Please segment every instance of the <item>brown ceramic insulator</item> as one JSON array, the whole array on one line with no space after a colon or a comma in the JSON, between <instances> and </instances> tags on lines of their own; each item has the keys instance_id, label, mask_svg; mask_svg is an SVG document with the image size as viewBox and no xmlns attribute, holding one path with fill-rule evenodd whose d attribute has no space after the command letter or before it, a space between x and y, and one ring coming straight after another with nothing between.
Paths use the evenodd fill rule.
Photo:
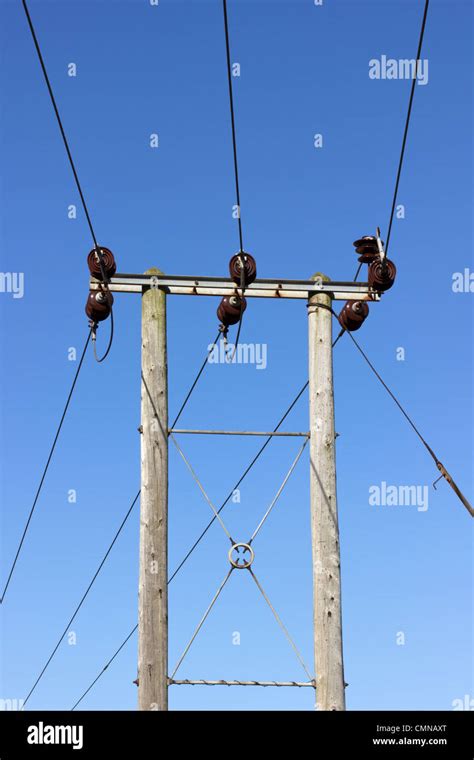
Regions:
<instances>
[{"instance_id":1,"label":"brown ceramic insulator","mask_svg":"<svg viewBox=\"0 0 474 760\"><path fill-rule=\"evenodd\" d=\"M245 310L247 305L246 299L235 295L223 297L221 302L217 310L217 315L222 324L226 327L236 324L239 322L241 315Z\"/></svg>"},{"instance_id":2,"label":"brown ceramic insulator","mask_svg":"<svg viewBox=\"0 0 474 760\"><path fill-rule=\"evenodd\" d=\"M105 293L99 290L94 291L90 291L86 304L85 310L86 314L91 321L96 323L103 321L108 318L111 312L113 301L113 295L109 292Z\"/></svg>"},{"instance_id":3,"label":"brown ceramic insulator","mask_svg":"<svg viewBox=\"0 0 474 760\"><path fill-rule=\"evenodd\" d=\"M373 261L378 259L380 255L377 243L377 239L373 236L366 236L353 242L354 247L355 245L356 253L360 254L358 260L362 263L370 263Z\"/></svg>"},{"instance_id":4,"label":"brown ceramic insulator","mask_svg":"<svg viewBox=\"0 0 474 760\"><path fill-rule=\"evenodd\" d=\"M378 291L383 292L391 288L395 282L396 274L396 269L395 264L390 260L386 259L383 261L375 261L369 264L368 273L368 282L371 287Z\"/></svg>"},{"instance_id":5,"label":"brown ceramic insulator","mask_svg":"<svg viewBox=\"0 0 474 760\"><path fill-rule=\"evenodd\" d=\"M338 316L338 320L343 328L351 332L359 329L369 314L369 307L366 302L362 301L348 300Z\"/></svg>"},{"instance_id":6,"label":"brown ceramic insulator","mask_svg":"<svg viewBox=\"0 0 474 760\"><path fill-rule=\"evenodd\" d=\"M98 259L98 255L95 248L88 254L87 261L90 272L93 277L101 281L103 280L101 265L103 268L107 278L113 277L116 272L116 263L113 254L110 249L103 247L98 247L101 252L101 264Z\"/></svg>"},{"instance_id":7,"label":"brown ceramic insulator","mask_svg":"<svg viewBox=\"0 0 474 760\"><path fill-rule=\"evenodd\" d=\"M241 285L241 268L242 270L241 260L243 257L244 263L244 277L243 284L245 288L255 280L257 275L256 262L254 258L249 253L241 252L232 257L229 263L229 271L231 279L239 286Z\"/></svg>"}]
</instances>

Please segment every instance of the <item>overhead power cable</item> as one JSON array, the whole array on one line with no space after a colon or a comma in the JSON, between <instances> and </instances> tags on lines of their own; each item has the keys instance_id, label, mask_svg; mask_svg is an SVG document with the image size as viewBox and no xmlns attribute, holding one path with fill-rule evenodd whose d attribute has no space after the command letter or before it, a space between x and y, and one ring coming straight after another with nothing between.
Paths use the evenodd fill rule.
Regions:
<instances>
[{"instance_id":1,"label":"overhead power cable","mask_svg":"<svg viewBox=\"0 0 474 760\"><path fill-rule=\"evenodd\" d=\"M58 649L63 639L82 606L97 578L113 547L128 519L139 497L139 492L135 497L130 506L115 535L99 565L81 599L77 605L72 615L47 660L40 673L25 699L23 704L26 705L47 669Z\"/></svg>"},{"instance_id":2,"label":"overhead power cable","mask_svg":"<svg viewBox=\"0 0 474 760\"><path fill-rule=\"evenodd\" d=\"M171 429L175 427L183 412L204 370L208 362L210 356L218 341L221 334L220 329L210 348L203 363L200 368L178 412L171 426Z\"/></svg>"},{"instance_id":3,"label":"overhead power cable","mask_svg":"<svg viewBox=\"0 0 474 760\"><path fill-rule=\"evenodd\" d=\"M94 680L89 686L82 694L71 709L73 712L80 703L90 691L105 672L121 651L128 642L133 635L138 629L138 623L128 635L124 640L119 647L108 661Z\"/></svg>"},{"instance_id":4,"label":"overhead power cable","mask_svg":"<svg viewBox=\"0 0 474 760\"><path fill-rule=\"evenodd\" d=\"M59 647L62 640L73 620L77 614L97 577L123 527L140 495L141 489L135 497L124 519L98 569L81 600L74 613L65 630L62 634L26 699L25 703L30 697L50 663ZM208 361L210 355L219 337L220 331L209 350L204 361L173 423L172 428L175 426L181 415ZM88 343L87 343L80 361L82 363ZM76 379L80 369L80 365L76 374ZM72 395L72 387L70 395ZM133 634L133 630L129 637ZM90 340L90 333L88 340ZM125 641L122 646L127 642ZM92 688L93 684L89 687Z\"/></svg>"},{"instance_id":5,"label":"overhead power cable","mask_svg":"<svg viewBox=\"0 0 474 760\"><path fill-rule=\"evenodd\" d=\"M26 0L22 0L22 3L33 40L45 81L53 108L64 145L71 168L93 242L94 247L101 273L104 286L107 291L109 279L105 270L102 250L98 244L91 218L70 148L51 84L37 36ZM94 356L98 362L104 361L110 351L113 340L113 327L112 306L111 309L111 332L108 346L104 354L100 360L97 356L95 342L95 336L97 324L93 324Z\"/></svg>"},{"instance_id":6,"label":"overhead power cable","mask_svg":"<svg viewBox=\"0 0 474 760\"><path fill-rule=\"evenodd\" d=\"M22 0L22 3L41 67L52 104L76 184L95 248L99 249L96 237L72 155L56 102L33 23L31 18L26 0ZM81 357L58 427L36 494L15 556L0 599L2 604L9 585L20 553L42 488L70 402L84 359L91 337L92 331L90 329Z\"/></svg>"},{"instance_id":7,"label":"overhead power cable","mask_svg":"<svg viewBox=\"0 0 474 760\"><path fill-rule=\"evenodd\" d=\"M63 141L79 194L86 218L91 234L95 249L99 248L97 240L88 209L76 168L71 152L69 144L59 112L41 50L35 30L29 11L26 0L22 0L23 6L34 43L52 104Z\"/></svg>"},{"instance_id":8,"label":"overhead power cable","mask_svg":"<svg viewBox=\"0 0 474 760\"><path fill-rule=\"evenodd\" d=\"M416 59L416 63L415 74L413 78L412 83L407 114L404 131L401 150L398 167L392 204L387 234L387 238L385 246L385 252L388 253L390 239L400 179L404 156L411 114L415 88L417 81L418 68L421 54L424 34L429 4L429 0L425 0L424 10L421 27Z\"/></svg>"},{"instance_id":9,"label":"overhead power cable","mask_svg":"<svg viewBox=\"0 0 474 760\"><path fill-rule=\"evenodd\" d=\"M235 184L237 205L238 209L238 228L239 234L240 252L243 252L243 239L241 215L240 194L238 166L236 134L233 95L232 79L229 32L228 25L227 4L226 0L223 0L224 25L226 49L227 68L228 84L232 137L234 168Z\"/></svg>"},{"instance_id":10,"label":"overhead power cable","mask_svg":"<svg viewBox=\"0 0 474 760\"><path fill-rule=\"evenodd\" d=\"M31 18L26 0L21 0L33 40L60 131L76 184L95 248L98 254L104 281L107 282L107 278L103 269L100 250L78 175L54 95L41 50L33 23ZM0 598L0 604L3 603L4 598L16 565L32 517L44 482L45 478L69 405L93 331L90 329L86 342L60 422L36 493L30 513L2 594ZM111 311L111 335L108 347L103 357L98 359L94 342L94 353L97 361L102 362L109 353L113 338L113 316Z\"/></svg>"},{"instance_id":11,"label":"overhead power cable","mask_svg":"<svg viewBox=\"0 0 474 760\"><path fill-rule=\"evenodd\" d=\"M425 0L424 12L423 14L415 63L415 70L410 92L409 101L402 142L394 190L385 246L385 253L388 254L388 251L398 192L404 157L411 114L415 89L417 81L418 68L421 54L426 23L429 4L429 0ZM357 281L362 265L360 262L354 277L354 282Z\"/></svg>"},{"instance_id":12,"label":"overhead power cable","mask_svg":"<svg viewBox=\"0 0 474 760\"><path fill-rule=\"evenodd\" d=\"M4 598L12 577L35 509L46 477L56 445L65 419L69 406L84 360L91 336L90 330L83 350L80 359L60 420L44 469L37 488L31 509L12 564L0 600L0 604L3 603Z\"/></svg>"},{"instance_id":13,"label":"overhead power cable","mask_svg":"<svg viewBox=\"0 0 474 760\"><path fill-rule=\"evenodd\" d=\"M242 255L244 251L243 244L243 235L241 215L240 187L239 180L235 118L234 104L233 99L232 70L230 48L230 40L228 22L227 5L227 1L223 0L223 9L227 71L229 98L232 138L234 170L236 197L238 217L239 251ZM237 351L243 321L244 303L244 260L241 256L241 297L240 316L238 324L238 329L233 351L230 360L231 363Z\"/></svg>"}]
</instances>

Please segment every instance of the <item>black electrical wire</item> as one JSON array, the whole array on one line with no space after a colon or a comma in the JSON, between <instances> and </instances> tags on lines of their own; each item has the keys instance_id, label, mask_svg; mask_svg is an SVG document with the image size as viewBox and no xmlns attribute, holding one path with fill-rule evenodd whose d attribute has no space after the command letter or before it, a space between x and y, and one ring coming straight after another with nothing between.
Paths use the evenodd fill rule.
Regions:
<instances>
[{"instance_id":1,"label":"black electrical wire","mask_svg":"<svg viewBox=\"0 0 474 760\"><path fill-rule=\"evenodd\" d=\"M77 187L96 251L97 251L104 281L106 282L107 278L103 268L101 254L97 241L82 189L56 102L32 20L29 11L26 0L22 0L22 3L40 63L53 107ZM2 594L0 598L2 604L12 576L32 517L44 482L45 478L69 405L82 365L88 345L92 335L92 328L88 336L61 418L40 482L13 562ZM98 361L103 361L109 353L113 338L113 317L111 312L112 323L111 330L111 338L106 353L101 359L97 358L94 344L94 353Z\"/></svg>"},{"instance_id":2,"label":"black electrical wire","mask_svg":"<svg viewBox=\"0 0 474 760\"><path fill-rule=\"evenodd\" d=\"M236 195L238 210L238 226L239 234L240 252L243 252L243 238L241 216L240 193L238 167L235 119L233 97L232 78L231 67L230 46L227 9L227 1L223 0L223 11L226 49L227 69L229 96L232 135L234 170Z\"/></svg>"},{"instance_id":3,"label":"black electrical wire","mask_svg":"<svg viewBox=\"0 0 474 760\"><path fill-rule=\"evenodd\" d=\"M363 262L360 262L357 269L353 279L353 282L357 282L359 274L363 264Z\"/></svg>"},{"instance_id":4,"label":"black electrical wire","mask_svg":"<svg viewBox=\"0 0 474 760\"><path fill-rule=\"evenodd\" d=\"M410 94L408 107L401 148L391 209L388 227L387 236L385 247L385 252L387 255L389 245L399 186L405 151L410 120L418 71L418 66L421 54L424 34L429 4L429 0L425 0L424 10L420 32L416 60L415 76L413 77ZM362 265L360 262L354 277L354 282L357 281Z\"/></svg>"},{"instance_id":5,"label":"black electrical wire","mask_svg":"<svg viewBox=\"0 0 474 760\"><path fill-rule=\"evenodd\" d=\"M93 578L75 610L64 631L61 635L58 641L36 681L26 698L24 704L29 699L42 677L54 656L70 626L80 609L108 556L140 495L141 489L135 497L128 511L113 540L99 566ZM213 343L199 372L192 385L171 427L175 426L184 409L207 363L210 354L218 340L220 334L220 330ZM104 668L105 670L120 650L118 650L114 656ZM121 646L124 646L129 637L130 638L134 631L133 630ZM74 707L76 707L85 695L84 694ZM91 684L90 689L95 684Z\"/></svg>"},{"instance_id":6,"label":"black electrical wire","mask_svg":"<svg viewBox=\"0 0 474 760\"><path fill-rule=\"evenodd\" d=\"M411 113L415 88L417 81L418 66L420 58L428 10L430 0L426 0L424 10L416 58L416 68L412 83L406 120L403 137L401 150L393 198L385 248L385 252L388 253L390 239L400 179L404 156Z\"/></svg>"},{"instance_id":7,"label":"black electrical wire","mask_svg":"<svg viewBox=\"0 0 474 760\"><path fill-rule=\"evenodd\" d=\"M37 53L49 94L64 144L74 177L86 218L94 244L94 248L98 249L98 245L91 219L79 179L75 164L70 149L67 137L62 122L52 88L38 40L26 1L22 0L23 6L31 33Z\"/></svg>"},{"instance_id":8,"label":"black electrical wire","mask_svg":"<svg viewBox=\"0 0 474 760\"><path fill-rule=\"evenodd\" d=\"M236 132L231 67L230 43L228 23L227 4L226 0L223 0L223 9L226 51L227 72L231 123L233 152L234 169L236 196L238 212L238 227L240 251L243 255L243 236L241 216L240 188L239 181ZM243 300L242 300L240 314L238 330L233 353L230 361L233 361L238 345L242 326L243 316ZM241 264L242 266L241 277L242 299L244 298L244 291L243 282L245 274L243 257L241 257Z\"/></svg>"},{"instance_id":9,"label":"black electrical wire","mask_svg":"<svg viewBox=\"0 0 474 760\"><path fill-rule=\"evenodd\" d=\"M106 351L104 353L101 358L98 356L96 346L96 333L98 325L94 324L92 328L92 335L93 343L94 357L97 363L102 363L107 357L111 349L114 337L114 319L113 310L111 307L110 318L110 331L109 340Z\"/></svg>"},{"instance_id":10,"label":"black electrical wire","mask_svg":"<svg viewBox=\"0 0 474 760\"><path fill-rule=\"evenodd\" d=\"M234 346L232 351L227 353L226 359L229 364L232 363L236 354L239 343L240 335L242 327L243 319L243 309L241 304L241 308L238 326L237 333Z\"/></svg>"},{"instance_id":11,"label":"black electrical wire","mask_svg":"<svg viewBox=\"0 0 474 760\"><path fill-rule=\"evenodd\" d=\"M73 614L67 624L46 662L38 677L33 685L24 701L24 706L27 703L40 681L53 658L69 628L77 615L109 555L116 541L128 519L139 497L139 492L132 502L113 539L99 565L80 601L76 607Z\"/></svg>"},{"instance_id":12,"label":"black electrical wire","mask_svg":"<svg viewBox=\"0 0 474 760\"><path fill-rule=\"evenodd\" d=\"M78 377L82 367L91 336L91 330L90 330L73 380L61 417L40 481L38 486L28 518L20 541L0 599L0 604L3 603L4 598L9 585L20 553L34 512L36 507L53 454L60 434L76 384Z\"/></svg>"},{"instance_id":13,"label":"black electrical wire","mask_svg":"<svg viewBox=\"0 0 474 760\"><path fill-rule=\"evenodd\" d=\"M73 712L75 709L85 697L101 677L105 672L110 665L115 659L123 648L127 643L132 636L138 629L138 623L128 635L106 664L98 675L85 691L83 693L71 709Z\"/></svg>"},{"instance_id":14,"label":"black electrical wire","mask_svg":"<svg viewBox=\"0 0 474 760\"><path fill-rule=\"evenodd\" d=\"M43 74L53 108L69 161L85 215L89 227L101 271L103 283L107 286L108 280L103 263L103 255L100 247L93 227L91 218L73 158L54 94L36 33L29 11L26 0L22 0L22 3L30 30L36 50Z\"/></svg>"},{"instance_id":15,"label":"black electrical wire","mask_svg":"<svg viewBox=\"0 0 474 760\"><path fill-rule=\"evenodd\" d=\"M171 430L175 427L196 386L208 362L209 357L217 343L220 335L221 335L220 329L210 348L202 365L185 398L171 426Z\"/></svg>"}]
</instances>

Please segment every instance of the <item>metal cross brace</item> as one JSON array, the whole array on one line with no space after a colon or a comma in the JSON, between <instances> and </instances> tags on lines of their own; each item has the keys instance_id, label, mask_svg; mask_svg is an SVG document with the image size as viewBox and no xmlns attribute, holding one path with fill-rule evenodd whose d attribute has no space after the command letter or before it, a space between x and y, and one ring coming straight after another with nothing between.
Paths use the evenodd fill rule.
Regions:
<instances>
[{"instance_id":1,"label":"metal cross brace","mask_svg":"<svg viewBox=\"0 0 474 760\"><path fill-rule=\"evenodd\" d=\"M230 569L219 586L184 651L177 663L169 679L169 684L204 685L225 685L300 686L315 686L315 681L304 661L295 643L269 599L251 567L254 557L252 543L273 509L298 462L308 442L306 435L305 439L275 495L249 540L245 543L241 542L235 542L220 515L205 490L198 477L178 443L174 435L170 433L171 438L177 450L193 477L204 497L231 543L231 548L229 552ZM202 627L233 572L236 568L248 570L252 578L294 651L310 682L263 682L251 681L247 682L235 681L192 681L186 680L176 681L174 677ZM239 554L242 548L242 555L249 554L248 560Z\"/></svg>"}]
</instances>

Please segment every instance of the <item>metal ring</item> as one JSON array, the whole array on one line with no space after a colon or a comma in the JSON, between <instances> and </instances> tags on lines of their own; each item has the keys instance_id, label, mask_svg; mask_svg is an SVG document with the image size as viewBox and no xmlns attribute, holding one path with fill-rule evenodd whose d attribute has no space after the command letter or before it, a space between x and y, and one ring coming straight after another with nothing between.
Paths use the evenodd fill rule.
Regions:
<instances>
[{"instance_id":1,"label":"metal ring","mask_svg":"<svg viewBox=\"0 0 474 760\"><path fill-rule=\"evenodd\" d=\"M239 569L248 569L251 565L254 559L254 553L253 549L250 545L246 543L238 542L231 547L228 554L229 559L230 563L234 568ZM244 557L238 556L235 558L232 556L235 551L239 556L241 547L243 550L243 554L248 552L250 556L247 560Z\"/></svg>"}]
</instances>

